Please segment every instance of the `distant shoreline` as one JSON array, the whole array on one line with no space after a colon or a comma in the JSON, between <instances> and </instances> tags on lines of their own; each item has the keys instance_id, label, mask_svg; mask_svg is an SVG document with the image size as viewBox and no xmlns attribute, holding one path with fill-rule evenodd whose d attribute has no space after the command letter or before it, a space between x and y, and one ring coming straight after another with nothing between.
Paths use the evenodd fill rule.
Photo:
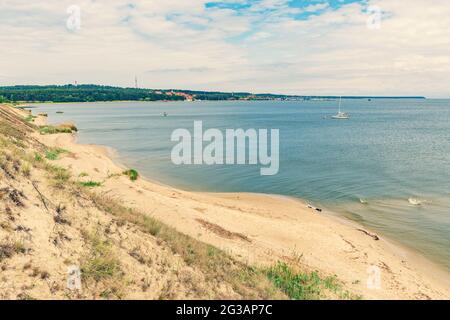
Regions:
<instances>
[{"instance_id":1,"label":"distant shoreline","mask_svg":"<svg viewBox=\"0 0 450 320\"><path fill-rule=\"evenodd\" d=\"M149 103L151 102L168 103L175 102L182 103L205 102L213 102L217 101L226 102L247 102L252 101L256 102L261 101L291 102L295 101L299 102L308 101L335 101L339 99L339 97L331 98L324 98L316 97L318 98L306 99L287 99L283 100L269 99L241 100L196 100L192 101L182 100L127 100L89 101L67 101L63 102L47 101L19 101L13 102L17 104L19 108L26 108L28 103L29 105L38 104L59 104L82 103L86 104L93 103L102 103L125 102L145 102ZM369 100L367 99L376 100L434 100L424 97L342 97L343 100Z\"/></svg>"},{"instance_id":2,"label":"distant shoreline","mask_svg":"<svg viewBox=\"0 0 450 320\"><path fill-rule=\"evenodd\" d=\"M341 96L335 95L304 95L261 93L204 91L181 89L171 89L129 88L95 85L88 84L84 85L48 85L44 86L32 85L0 86L0 102L27 103L64 103L71 102L75 103L86 102L92 103L96 102L119 101L159 101L163 102L172 101L271 101L294 101L335 100L340 98L347 99L367 100L388 99L427 99L423 96L361 96L345 95Z\"/></svg>"}]
</instances>

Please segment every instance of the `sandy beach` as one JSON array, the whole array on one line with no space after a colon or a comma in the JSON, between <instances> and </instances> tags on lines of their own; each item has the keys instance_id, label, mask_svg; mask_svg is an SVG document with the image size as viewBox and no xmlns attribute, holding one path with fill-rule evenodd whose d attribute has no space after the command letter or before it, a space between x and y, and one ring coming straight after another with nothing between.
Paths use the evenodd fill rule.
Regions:
<instances>
[{"instance_id":1,"label":"sandy beach","mask_svg":"<svg viewBox=\"0 0 450 320\"><path fill-rule=\"evenodd\" d=\"M299 200L275 196L239 193L218 194L191 192L159 184L143 178L133 181L122 175L124 166L116 162L108 148L94 145L83 145L76 143L76 136L71 134L41 135L35 132L35 138L50 147L65 148L69 153L54 163L70 169L80 180L99 181L103 184L96 191L113 197L128 207L137 209L194 238L222 249L243 262L255 265L267 266L277 261L294 261L307 270L316 270L325 275L336 275L348 290L364 299L448 299L450 295L450 278L448 272L417 254L350 221L343 221L324 212L318 212ZM380 288L369 285L373 279L373 270L380 270ZM34 124L41 125L46 122L46 117L38 117Z\"/></svg>"}]
</instances>

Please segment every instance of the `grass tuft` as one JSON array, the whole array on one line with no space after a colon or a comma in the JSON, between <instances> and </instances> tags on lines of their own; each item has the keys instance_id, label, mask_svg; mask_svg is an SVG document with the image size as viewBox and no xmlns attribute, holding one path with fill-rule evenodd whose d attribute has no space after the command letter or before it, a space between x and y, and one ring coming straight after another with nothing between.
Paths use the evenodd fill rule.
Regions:
<instances>
[{"instance_id":1,"label":"grass tuft","mask_svg":"<svg viewBox=\"0 0 450 320\"><path fill-rule=\"evenodd\" d=\"M49 160L57 160L59 157L58 153L57 153L54 151L46 151L45 158Z\"/></svg>"},{"instance_id":2,"label":"grass tuft","mask_svg":"<svg viewBox=\"0 0 450 320\"><path fill-rule=\"evenodd\" d=\"M53 180L51 182L54 187L64 189L66 186L71 176L68 170L64 168L45 163L44 168L50 175L51 180Z\"/></svg>"},{"instance_id":3,"label":"grass tuft","mask_svg":"<svg viewBox=\"0 0 450 320\"><path fill-rule=\"evenodd\" d=\"M67 153L68 151L64 149L58 148L54 148L56 149L47 150L45 155L46 159L51 160L58 160L60 155L60 154Z\"/></svg>"},{"instance_id":4,"label":"grass tuft","mask_svg":"<svg viewBox=\"0 0 450 320\"><path fill-rule=\"evenodd\" d=\"M109 242L100 238L97 234L85 234L85 239L89 244L91 249L88 255L83 262L81 268L83 280L87 281L92 280L96 282L109 279L122 278L122 273L120 264L112 251L111 246Z\"/></svg>"},{"instance_id":5,"label":"grass tuft","mask_svg":"<svg viewBox=\"0 0 450 320\"><path fill-rule=\"evenodd\" d=\"M79 182L80 185L84 187L88 187L92 188L95 187L99 187L103 184L101 182L91 181L87 181L85 182Z\"/></svg>"},{"instance_id":6,"label":"grass tuft","mask_svg":"<svg viewBox=\"0 0 450 320\"><path fill-rule=\"evenodd\" d=\"M38 162L42 162L43 158L42 157L39 153L35 153L34 157L34 161Z\"/></svg>"},{"instance_id":7,"label":"grass tuft","mask_svg":"<svg viewBox=\"0 0 450 320\"><path fill-rule=\"evenodd\" d=\"M24 177L25 177L29 178L31 175L31 167L29 163L24 163L21 167L21 171Z\"/></svg>"},{"instance_id":8,"label":"grass tuft","mask_svg":"<svg viewBox=\"0 0 450 320\"><path fill-rule=\"evenodd\" d=\"M8 242L0 244L0 262L5 259L6 259L10 258L16 254L22 254L26 253L26 249L23 243L19 241L15 241L17 242Z\"/></svg>"}]
</instances>

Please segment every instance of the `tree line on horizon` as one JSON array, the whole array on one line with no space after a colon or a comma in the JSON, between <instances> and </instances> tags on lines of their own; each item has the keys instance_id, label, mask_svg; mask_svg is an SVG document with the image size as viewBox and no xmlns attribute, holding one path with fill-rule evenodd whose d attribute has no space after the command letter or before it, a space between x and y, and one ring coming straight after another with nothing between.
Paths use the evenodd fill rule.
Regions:
<instances>
[{"instance_id":1,"label":"tree line on horizon","mask_svg":"<svg viewBox=\"0 0 450 320\"><path fill-rule=\"evenodd\" d=\"M186 96L181 95L179 93L191 96L196 100L207 100L211 101L232 100L265 100L286 99L293 96L269 94L254 94L246 92L197 91L193 90L163 89L165 90L133 88L126 88L88 84L80 85L69 85L43 85L45 86L32 85L0 86L0 102L84 102L107 101L181 101L186 100Z\"/></svg>"},{"instance_id":2,"label":"tree line on horizon","mask_svg":"<svg viewBox=\"0 0 450 320\"><path fill-rule=\"evenodd\" d=\"M132 88L125 88L109 86L95 85L70 85L52 85L41 86L33 85L27 85L5 86L0 87L0 103L5 102L84 102L107 101L181 101L186 100L186 96L180 95L180 93L192 96L197 100L238 100L252 96L251 93L240 92L236 93L185 90L167 89L163 90Z\"/></svg>"},{"instance_id":3,"label":"tree line on horizon","mask_svg":"<svg viewBox=\"0 0 450 320\"><path fill-rule=\"evenodd\" d=\"M83 102L106 101L117 101L121 100L142 101L152 101L167 100L171 101L184 100L184 96L170 95L166 93L157 94L154 90L131 88L122 88L105 86L89 85L65 85L63 86L20 86L0 87L0 102L4 102L8 101L13 102Z\"/></svg>"},{"instance_id":4,"label":"tree line on horizon","mask_svg":"<svg viewBox=\"0 0 450 320\"><path fill-rule=\"evenodd\" d=\"M0 103L11 102L84 102L107 101L182 101L187 99L186 94L196 100L211 100L215 101L224 100L300 100L323 99L335 99L340 97L332 96L300 96L269 94L254 94L246 92L219 92L167 89L163 90L134 88L126 88L88 84L82 85L47 85L43 86L33 85L0 86ZM423 97L366 97L349 96L341 98L351 99L372 98L425 98Z\"/></svg>"}]
</instances>

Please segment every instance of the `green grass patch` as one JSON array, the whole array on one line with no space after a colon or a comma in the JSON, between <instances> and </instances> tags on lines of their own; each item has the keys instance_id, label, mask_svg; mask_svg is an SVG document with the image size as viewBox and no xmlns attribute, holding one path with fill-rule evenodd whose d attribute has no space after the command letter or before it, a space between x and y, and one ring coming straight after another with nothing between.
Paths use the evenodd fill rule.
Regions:
<instances>
[{"instance_id":1,"label":"green grass patch","mask_svg":"<svg viewBox=\"0 0 450 320\"><path fill-rule=\"evenodd\" d=\"M45 155L46 159L51 160L58 160L60 155L60 154L67 153L68 151L64 149L58 148L55 149L47 150Z\"/></svg>"},{"instance_id":2,"label":"green grass patch","mask_svg":"<svg viewBox=\"0 0 450 320\"><path fill-rule=\"evenodd\" d=\"M356 299L359 298L342 289L341 285L338 281L336 277L329 277L323 278L316 272L302 272L294 268L283 262L278 262L276 265L266 270L266 274L268 278L276 287L280 289L290 298L294 300L315 300L332 297L340 299Z\"/></svg>"},{"instance_id":3,"label":"green grass patch","mask_svg":"<svg viewBox=\"0 0 450 320\"><path fill-rule=\"evenodd\" d=\"M47 158L45 159L52 160L57 160L59 158L59 154L53 151L46 151L45 157Z\"/></svg>"},{"instance_id":4,"label":"green grass patch","mask_svg":"<svg viewBox=\"0 0 450 320\"><path fill-rule=\"evenodd\" d=\"M99 187L103 184L101 182L91 181L87 181L85 182L79 182L80 185L84 187L88 187L92 188L95 187Z\"/></svg>"},{"instance_id":5,"label":"green grass patch","mask_svg":"<svg viewBox=\"0 0 450 320\"><path fill-rule=\"evenodd\" d=\"M124 170L123 174L128 176L129 177L131 181L135 181L137 180L139 176L138 172L134 169L130 169L125 171Z\"/></svg>"},{"instance_id":6,"label":"green grass patch","mask_svg":"<svg viewBox=\"0 0 450 320\"><path fill-rule=\"evenodd\" d=\"M42 156L38 153L35 153L34 157L34 161L38 162L42 162L43 160Z\"/></svg>"},{"instance_id":7,"label":"green grass patch","mask_svg":"<svg viewBox=\"0 0 450 320\"><path fill-rule=\"evenodd\" d=\"M25 121L31 123L33 122L36 117L32 115L27 115L29 116L25 117Z\"/></svg>"},{"instance_id":8,"label":"green grass patch","mask_svg":"<svg viewBox=\"0 0 450 320\"><path fill-rule=\"evenodd\" d=\"M39 130L40 134L45 135L51 134L66 133L72 133L72 129L71 129L67 127L60 127L56 126L46 125L47 126L43 126L39 127Z\"/></svg>"},{"instance_id":9,"label":"green grass patch","mask_svg":"<svg viewBox=\"0 0 450 320\"><path fill-rule=\"evenodd\" d=\"M320 277L314 272L309 274L296 272L290 267L287 264L279 262L277 265L267 270L267 276L272 282L292 299L297 300L305 300L320 299Z\"/></svg>"}]
</instances>

